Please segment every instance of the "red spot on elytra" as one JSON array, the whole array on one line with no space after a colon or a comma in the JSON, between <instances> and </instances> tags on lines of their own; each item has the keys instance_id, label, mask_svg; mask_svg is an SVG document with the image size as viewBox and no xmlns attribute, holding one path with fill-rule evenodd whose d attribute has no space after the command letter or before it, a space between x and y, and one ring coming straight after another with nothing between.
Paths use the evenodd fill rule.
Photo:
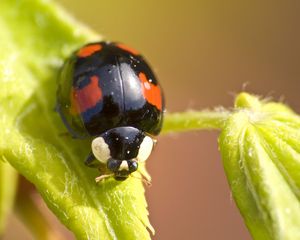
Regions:
<instances>
[{"instance_id":1,"label":"red spot on elytra","mask_svg":"<svg viewBox=\"0 0 300 240\"><path fill-rule=\"evenodd\" d=\"M151 104L155 106L160 110L162 110L162 100L161 91L159 87L149 82L145 74L141 72L139 75L139 79L141 80L142 89L144 98Z\"/></svg>"},{"instance_id":2,"label":"red spot on elytra","mask_svg":"<svg viewBox=\"0 0 300 240\"><path fill-rule=\"evenodd\" d=\"M127 45L120 43L116 45L118 47L134 55L139 55L139 52L136 50L127 46Z\"/></svg>"},{"instance_id":3,"label":"red spot on elytra","mask_svg":"<svg viewBox=\"0 0 300 240\"><path fill-rule=\"evenodd\" d=\"M77 56L82 57L87 57L98 51L100 51L102 49L102 45L98 44L92 44L94 45L89 45L82 48L77 52Z\"/></svg>"},{"instance_id":4,"label":"red spot on elytra","mask_svg":"<svg viewBox=\"0 0 300 240\"><path fill-rule=\"evenodd\" d=\"M83 113L89 109L94 107L102 98L102 91L98 84L99 80L100 79L96 76L92 76L90 79L90 83L88 85L81 89L72 89L71 94L71 107L70 112L73 114Z\"/></svg>"}]
</instances>

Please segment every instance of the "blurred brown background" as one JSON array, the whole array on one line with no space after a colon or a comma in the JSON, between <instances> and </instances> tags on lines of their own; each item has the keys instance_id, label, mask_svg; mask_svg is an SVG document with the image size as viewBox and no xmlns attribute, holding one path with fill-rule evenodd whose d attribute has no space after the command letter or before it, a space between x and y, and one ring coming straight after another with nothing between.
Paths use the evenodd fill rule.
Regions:
<instances>
[{"instance_id":1,"label":"blurred brown background","mask_svg":"<svg viewBox=\"0 0 300 240\"><path fill-rule=\"evenodd\" d=\"M118 1L114 0L105 1L99 0L60 0L59 2L77 18L101 33L105 39L121 41L141 51L147 58L155 70L164 88L169 112L191 109L202 109L221 105L227 107L232 107L233 96L244 88L248 91L277 99L281 97L298 112L300 111L299 91L300 87L300 70L299 66L300 50L300 2L295 0L274 1L221 1L187 0L183 1L169 0L153 0L149 1L135 0ZM205 239L209 240L220 239L228 240L251 239L232 199L224 173L217 144L218 132L204 131L160 137L158 147L148 162L148 168L153 178L153 186L147 189L147 195L151 220L156 230L155 239L191 239ZM11 230L6 239L16 239ZM16 220L12 218L10 228L15 228ZM65 238L73 239L68 233ZM25 240L25 232L21 238Z\"/></svg>"}]
</instances>

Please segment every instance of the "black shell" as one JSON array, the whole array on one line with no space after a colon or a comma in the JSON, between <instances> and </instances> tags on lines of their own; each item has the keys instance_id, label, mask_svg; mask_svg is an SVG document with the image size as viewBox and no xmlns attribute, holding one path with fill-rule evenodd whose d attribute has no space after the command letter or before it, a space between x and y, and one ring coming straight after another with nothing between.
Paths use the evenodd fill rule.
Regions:
<instances>
[{"instance_id":1,"label":"black shell","mask_svg":"<svg viewBox=\"0 0 300 240\"><path fill-rule=\"evenodd\" d=\"M57 109L64 123L73 137L78 138L84 138L92 136L97 136L110 129L123 126L132 126L152 135L157 135L160 131L162 126L164 107L164 100L162 90L155 76L147 63L142 56L121 44L102 42L88 44L72 54L72 55L65 63L60 73L57 94ZM144 85L149 92L145 93ZM142 82L142 78L148 82Z\"/></svg>"}]
</instances>

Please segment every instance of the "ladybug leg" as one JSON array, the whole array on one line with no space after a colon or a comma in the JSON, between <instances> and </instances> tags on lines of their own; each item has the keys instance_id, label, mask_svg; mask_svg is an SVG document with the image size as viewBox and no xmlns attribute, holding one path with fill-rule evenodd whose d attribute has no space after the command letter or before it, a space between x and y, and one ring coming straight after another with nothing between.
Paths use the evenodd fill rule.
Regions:
<instances>
[{"instance_id":1,"label":"ladybug leg","mask_svg":"<svg viewBox=\"0 0 300 240\"><path fill-rule=\"evenodd\" d=\"M60 138L61 137L72 137L73 138L70 134L69 132L62 132L58 134Z\"/></svg>"},{"instance_id":2,"label":"ladybug leg","mask_svg":"<svg viewBox=\"0 0 300 240\"><path fill-rule=\"evenodd\" d=\"M85 165L92 168L99 168L99 167L101 164L95 157L92 152L88 155L88 156L85 161Z\"/></svg>"},{"instance_id":3,"label":"ladybug leg","mask_svg":"<svg viewBox=\"0 0 300 240\"><path fill-rule=\"evenodd\" d=\"M54 112L59 112L59 104L57 102L55 106L53 109Z\"/></svg>"}]
</instances>

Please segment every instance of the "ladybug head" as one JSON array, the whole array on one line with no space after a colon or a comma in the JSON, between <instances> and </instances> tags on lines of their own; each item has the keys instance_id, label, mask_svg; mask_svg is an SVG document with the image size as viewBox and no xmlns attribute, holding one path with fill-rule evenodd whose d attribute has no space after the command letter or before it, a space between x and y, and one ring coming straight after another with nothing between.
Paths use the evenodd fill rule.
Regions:
<instances>
[{"instance_id":1,"label":"ladybug head","mask_svg":"<svg viewBox=\"0 0 300 240\"><path fill-rule=\"evenodd\" d=\"M108 170L113 173L115 180L125 180L130 174L138 169L138 163L145 162L150 155L154 146L154 142L152 138L148 136L142 131L136 128L132 127L118 127L109 130L102 134L98 137L93 140L92 145L92 151L95 157L102 163L106 164Z\"/></svg>"}]
</instances>

